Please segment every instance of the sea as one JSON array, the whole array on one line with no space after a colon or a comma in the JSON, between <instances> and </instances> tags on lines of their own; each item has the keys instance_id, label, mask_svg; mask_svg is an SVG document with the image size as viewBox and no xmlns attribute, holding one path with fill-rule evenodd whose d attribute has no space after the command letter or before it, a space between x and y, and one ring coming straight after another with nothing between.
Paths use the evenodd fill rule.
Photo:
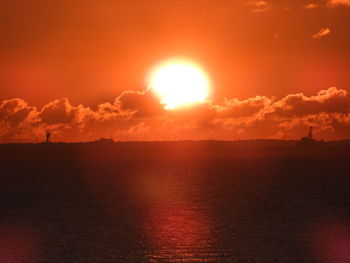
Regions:
<instances>
[{"instance_id":1,"label":"sea","mask_svg":"<svg viewBox=\"0 0 350 263\"><path fill-rule=\"evenodd\" d=\"M103 263L152 262L176 262L299 263L306 262L343 263L350 262L350 181L349 156L317 157L304 156L212 157L175 157L167 156L156 158L101 158L97 157L75 158L60 156L60 158L13 158L0 161L0 263L69 262L76 263L99 262Z\"/></svg>"}]
</instances>

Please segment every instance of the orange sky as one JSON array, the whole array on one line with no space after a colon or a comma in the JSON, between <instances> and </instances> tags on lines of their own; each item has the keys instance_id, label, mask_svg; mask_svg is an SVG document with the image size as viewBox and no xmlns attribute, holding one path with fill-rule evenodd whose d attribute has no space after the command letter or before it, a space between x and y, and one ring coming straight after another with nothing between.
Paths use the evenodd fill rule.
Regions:
<instances>
[{"instance_id":1,"label":"orange sky","mask_svg":"<svg viewBox=\"0 0 350 263\"><path fill-rule=\"evenodd\" d=\"M127 90L144 91L146 74L158 62L173 56L187 57L199 63L210 74L213 84L212 105L224 105L224 99L236 99L242 102L260 96L265 96L275 102L281 101L289 95L301 93L308 99L333 86L339 91L348 91L350 86L350 29L348 25L350 14L350 0L328 0L301 1L289 0L271 1L237 0L181 0L75 1L45 1L5 0L0 11L1 22L0 61L0 101L4 101L0 107L1 141L28 140L34 135L15 137L11 135L17 132L29 122L28 116L19 119L17 111L25 109L33 115L43 113L45 104L47 109L56 99L67 98L70 105L76 108L80 104L97 114L98 106L107 103L115 105L115 99ZM273 131L269 131L262 123L257 132L250 131L248 126L237 125L220 132L213 128L206 130L197 127L201 136L194 132L192 138L209 137L211 133L220 138L232 138L242 131L247 138L282 136L286 133L291 137L299 136L310 122L303 122L299 131L283 130L283 122L292 120L282 119ZM311 112L318 120L323 113L344 114L340 117L329 116L336 124L331 121L321 125L328 133L319 135L331 139L344 138L349 130L347 122L349 107L347 93L344 108L329 112L323 109ZM80 139L86 140L120 131L119 127L125 126L124 132L141 123L153 131L156 119L135 120L130 124L110 126L104 121L94 119L94 124L78 128L83 132ZM68 133L75 133L63 124L37 118L29 129L53 125L62 140L79 140ZM8 108L6 100L14 98L23 99L29 105L16 101L16 107ZM229 119L237 121L237 117L228 116L225 124L219 129L226 129ZM154 135L154 139L166 137L160 130L160 135ZM305 109L303 119L312 114ZM25 107L36 107L35 114ZM220 122L215 116L211 124ZM101 122L106 133L101 132Z\"/></svg>"}]
</instances>

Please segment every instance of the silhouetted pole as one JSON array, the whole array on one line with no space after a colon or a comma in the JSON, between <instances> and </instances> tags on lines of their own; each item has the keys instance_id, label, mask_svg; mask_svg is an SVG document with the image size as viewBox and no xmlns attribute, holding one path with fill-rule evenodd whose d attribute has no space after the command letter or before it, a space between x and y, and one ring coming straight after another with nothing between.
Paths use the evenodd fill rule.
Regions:
<instances>
[{"instance_id":1,"label":"silhouetted pole","mask_svg":"<svg viewBox=\"0 0 350 263\"><path fill-rule=\"evenodd\" d=\"M49 143L51 135L51 132L50 131L46 131L46 142Z\"/></svg>"},{"instance_id":2,"label":"silhouetted pole","mask_svg":"<svg viewBox=\"0 0 350 263\"><path fill-rule=\"evenodd\" d=\"M309 130L308 137L309 139L313 139L313 127L311 126L310 125Z\"/></svg>"}]
</instances>

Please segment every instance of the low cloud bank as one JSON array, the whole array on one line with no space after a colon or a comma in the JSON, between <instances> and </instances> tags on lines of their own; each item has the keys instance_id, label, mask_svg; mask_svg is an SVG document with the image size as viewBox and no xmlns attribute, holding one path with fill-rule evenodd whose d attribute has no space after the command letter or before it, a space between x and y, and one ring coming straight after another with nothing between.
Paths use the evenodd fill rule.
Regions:
<instances>
[{"instance_id":1,"label":"low cloud bank","mask_svg":"<svg viewBox=\"0 0 350 263\"><path fill-rule=\"evenodd\" d=\"M21 98L17 98L5 100L0 103L0 142L29 142L42 141L46 130L51 130L53 141L86 141L95 140L101 137L112 137L116 140L145 140L204 139L264 139L268 138L285 139L293 139L304 135L308 126L314 126L316 137L327 139L344 139L350 137L350 93L345 90L332 87L309 97L301 93L288 95L280 99L258 96L244 100L234 99L226 99L220 104L213 105L210 101L174 110L165 110L151 91L135 91L129 90L124 92L112 102L105 102L92 109L83 105L72 105L67 98L57 99L46 104L40 109L30 105Z\"/></svg>"}]
</instances>

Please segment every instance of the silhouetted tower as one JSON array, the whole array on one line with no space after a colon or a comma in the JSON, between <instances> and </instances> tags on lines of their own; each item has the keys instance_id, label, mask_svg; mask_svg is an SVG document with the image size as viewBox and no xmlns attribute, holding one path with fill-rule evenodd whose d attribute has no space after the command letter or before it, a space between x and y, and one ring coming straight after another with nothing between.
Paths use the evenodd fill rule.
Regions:
<instances>
[{"instance_id":1,"label":"silhouetted tower","mask_svg":"<svg viewBox=\"0 0 350 263\"><path fill-rule=\"evenodd\" d=\"M308 138L312 140L313 138L313 126L311 126L309 127Z\"/></svg>"},{"instance_id":2,"label":"silhouetted tower","mask_svg":"<svg viewBox=\"0 0 350 263\"><path fill-rule=\"evenodd\" d=\"M49 140L50 142L51 132L47 130L46 133L46 141L48 144Z\"/></svg>"}]
</instances>

